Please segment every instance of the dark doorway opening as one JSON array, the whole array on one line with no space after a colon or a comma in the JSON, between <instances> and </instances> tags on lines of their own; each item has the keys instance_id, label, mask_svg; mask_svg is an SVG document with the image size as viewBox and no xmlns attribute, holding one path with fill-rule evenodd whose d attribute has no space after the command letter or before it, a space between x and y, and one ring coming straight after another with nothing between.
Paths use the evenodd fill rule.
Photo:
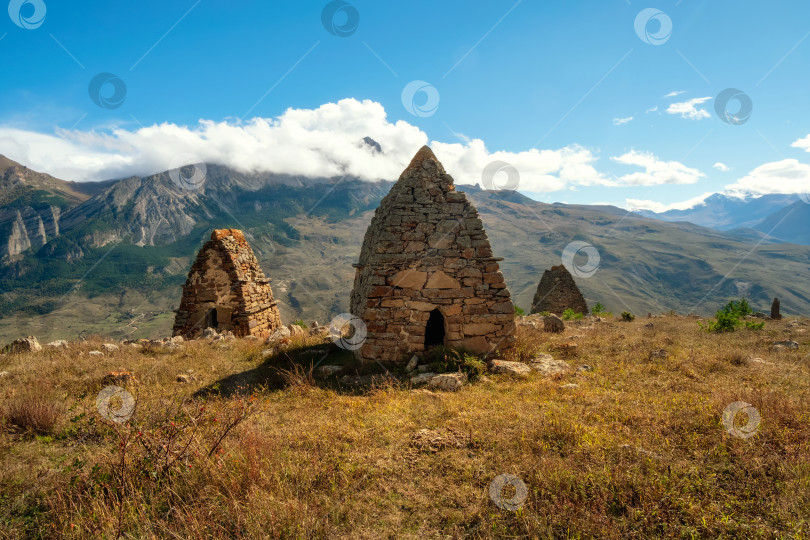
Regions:
<instances>
[{"instance_id":1,"label":"dark doorway opening","mask_svg":"<svg viewBox=\"0 0 810 540\"><path fill-rule=\"evenodd\" d=\"M425 348L444 344L445 330L444 318L438 308L430 313L426 326L425 333L425 340L424 344Z\"/></svg>"},{"instance_id":2,"label":"dark doorway opening","mask_svg":"<svg viewBox=\"0 0 810 540\"><path fill-rule=\"evenodd\" d=\"M209 311L207 319L207 327L215 329L219 328L218 327L218 317L217 310L218 309L214 308Z\"/></svg>"}]
</instances>

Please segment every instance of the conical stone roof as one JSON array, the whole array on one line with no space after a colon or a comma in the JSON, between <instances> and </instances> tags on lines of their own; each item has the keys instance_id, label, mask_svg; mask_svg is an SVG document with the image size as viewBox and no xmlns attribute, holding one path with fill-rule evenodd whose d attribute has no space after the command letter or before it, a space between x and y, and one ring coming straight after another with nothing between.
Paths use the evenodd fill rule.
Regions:
<instances>
[{"instance_id":1,"label":"conical stone roof","mask_svg":"<svg viewBox=\"0 0 810 540\"><path fill-rule=\"evenodd\" d=\"M449 347L461 348L481 354L506 351L514 345L514 308L498 264L476 210L463 193L455 191L453 181L431 150L426 146L420 149L380 205L365 235L351 298L351 312L363 320L367 329L366 341L356 354L363 360L407 361L411 355L425 350L426 326L432 312L438 310L443 328L441 343Z\"/></svg>"}]
</instances>

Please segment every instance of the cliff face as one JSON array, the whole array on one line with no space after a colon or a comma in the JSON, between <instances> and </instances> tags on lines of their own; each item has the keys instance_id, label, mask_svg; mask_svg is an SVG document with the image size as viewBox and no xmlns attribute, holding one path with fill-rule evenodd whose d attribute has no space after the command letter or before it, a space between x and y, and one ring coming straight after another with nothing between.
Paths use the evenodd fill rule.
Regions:
<instances>
[{"instance_id":1,"label":"cliff face","mask_svg":"<svg viewBox=\"0 0 810 540\"><path fill-rule=\"evenodd\" d=\"M89 197L78 189L80 185L60 180L45 174L33 171L0 155L0 264L7 263L16 259L25 251L32 248L37 249L44 245L50 240L59 236L61 231L60 222L63 210L77 206Z\"/></svg>"}]
</instances>

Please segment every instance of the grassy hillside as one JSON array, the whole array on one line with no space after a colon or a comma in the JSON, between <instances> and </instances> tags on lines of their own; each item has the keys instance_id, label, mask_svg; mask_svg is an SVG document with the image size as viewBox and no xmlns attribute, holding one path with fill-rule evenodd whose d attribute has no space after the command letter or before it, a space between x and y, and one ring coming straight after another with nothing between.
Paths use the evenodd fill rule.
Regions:
<instances>
[{"instance_id":1,"label":"grassy hillside","mask_svg":"<svg viewBox=\"0 0 810 540\"><path fill-rule=\"evenodd\" d=\"M549 378L536 372L521 380L493 374L454 393L413 389L408 382L393 381L357 388L305 374L311 364L347 363L347 356L312 336L288 342L265 357L258 341L190 342L175 351L153 346L106 351L97 339L35 354L0 356L0 461L0 537L131 538L478 537L675 538L807 538L810 512L810 325L769 321L763 330L720 335L699 331L696 318L672 317L625 321L577 322L559 336L521 328L517 358L524 361L543 351L569 363L570 371ZM128 423L114 424L99 416L96 401L108 371L134 371L135 380L124 384L137 403ZM725 408L736 400L752 403L762 418L754 437L738 439L727 432L721 417ZM488 494L492 481L501 474L514 474L526 485L527 497L517 512L498 508ZM772 342L790 338L801 343L798 351L773 352ZM189 383L177 383L179 373L189 377ZM743 413L735 425L747 423Z\"/></svg>"}]
</instances>

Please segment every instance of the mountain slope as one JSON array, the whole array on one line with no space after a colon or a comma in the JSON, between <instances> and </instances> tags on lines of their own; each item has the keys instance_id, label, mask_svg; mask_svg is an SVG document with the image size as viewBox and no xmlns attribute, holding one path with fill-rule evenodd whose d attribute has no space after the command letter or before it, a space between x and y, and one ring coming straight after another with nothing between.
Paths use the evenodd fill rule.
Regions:
<instances>
[{"instance_id":1,"label":"mountain slope","mask_svg":"<svg viewBox=\"0 0 810 540\"><path fill-rule=\"evenodd\" d=\"M195 191L176 186L167 173L123 179L64 212L61 235L21 253L17 259L0 266L0 338L34 334L46 339L101 333L121 337L155 336L168 333L190 262L212 228L243 228L272 284L285 322L298 318L323 322L346 310L360 246L374 210L392 182L369 183L354 179L312 179L266 174L244 174L211 164L205 184ZM501 267L516 303L527 309L543 271L560 263L563 249L575 239L592 245L600 252L600 266L593 278L576 278L589 304L599 301L615 312L628 310L638 314L668 311L711 313L730 298L746 294L758 309L765 310L774 296L780 297L785 314L810 312L810 247L787 244L763 244L687 223L665 223L609 206L585 206L539 203L514 192L491 192L459 185L477 206L497 256L504 257Z\"/></svg>"},{"instance_id":2,"label":"mountain slope","mask_svg":"<svg viewBox=\"0 0 810 540\"><path fill-rule=\"evenodd\" d=\"M754 227L758 231L781 240L806 245L810 245L810 202L800 200L774 213L766 218Z\"/></svg>"},{"instance_id":3,"label":"mountain slope","mask_svg":"<svg viewBox=\"0 0 810 540\"><path fill-rule=\"evenodd\" d=\"M708 197L701 203L690 209L682 210L671 210L660 213L644 210L637 212L641 215L669 222L684 221L711 228L727 231L734 229L754 228L764 219L795 202L797 199L796 195L786 195L774 194L748 199L729 197L720 193L716 193Z\"/></svg>"}]
</instances>

